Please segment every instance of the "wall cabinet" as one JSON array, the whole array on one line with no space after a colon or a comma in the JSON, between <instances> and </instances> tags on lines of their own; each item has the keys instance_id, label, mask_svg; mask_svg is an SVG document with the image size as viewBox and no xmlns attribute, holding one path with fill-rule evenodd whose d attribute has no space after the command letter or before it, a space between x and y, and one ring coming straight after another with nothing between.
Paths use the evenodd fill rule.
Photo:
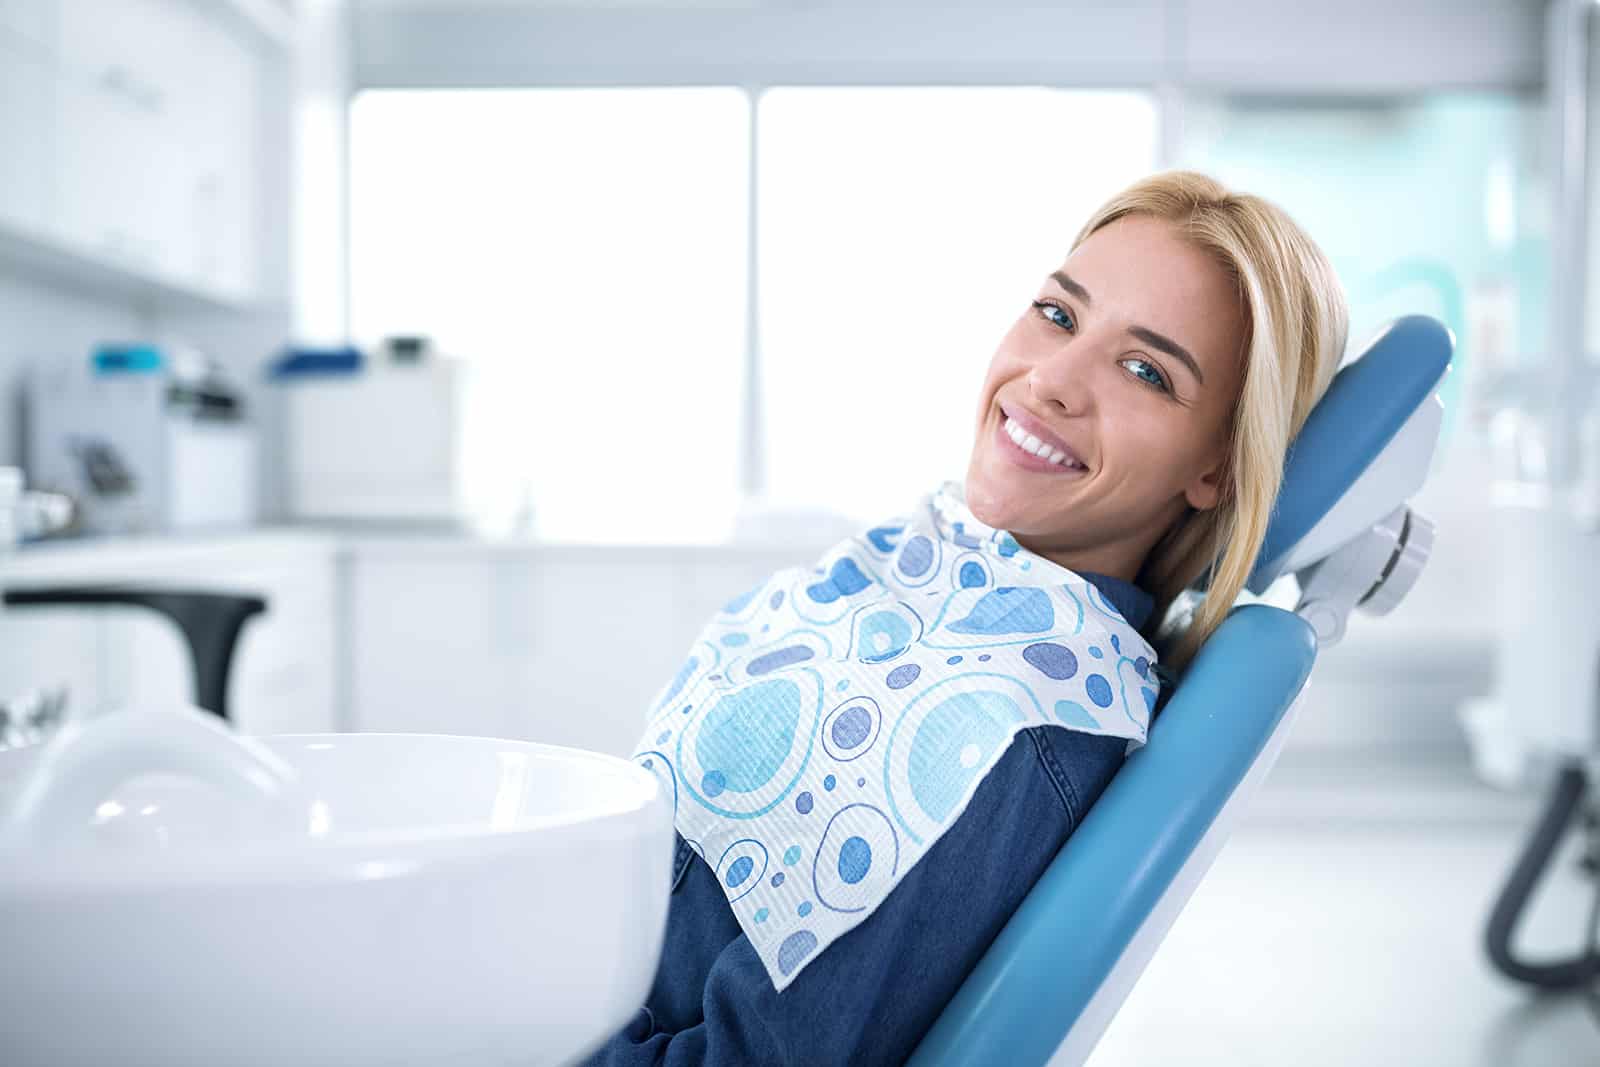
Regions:
<instances>
[{"instance_id":1,"label":"wall cabinet","mask_svg":"<svg viewBox=\"0 0 1600 1067\"><path fill-rule=\"evenodd\" d=\"M0 225L28 239L36 259L41 245L141 278L228 304L246 303L257 294L259 145L262 133L264 57L220 11L185 0L0 0Z\"/></svg>"},{"instance_id":2,"label":"wall cabinet","mask_svg":"<svg viewBox=\"0 0 1600 1067\"><path fill-rule=\"evenodd\" d=\"M37 229L54 213L51 188L56 78L54 60L41 43L18 33L12 25L0 21L0 226Z\"/></svg>"}]
</instances>

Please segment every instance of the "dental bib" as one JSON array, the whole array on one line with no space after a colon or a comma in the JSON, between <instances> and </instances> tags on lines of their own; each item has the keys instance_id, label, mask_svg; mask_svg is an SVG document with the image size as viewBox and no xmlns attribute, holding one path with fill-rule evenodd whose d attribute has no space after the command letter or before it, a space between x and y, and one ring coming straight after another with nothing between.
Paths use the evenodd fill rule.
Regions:
<instances>
[{"instance_id":1,"label":"dental bib","mask_svg":"<svg viewBox=\"0 0 1600 1067\"><path fill-rule=\"evenodd\" d=\"M957 818L1019 729L1043 725L1127 738L1131 749L1143 744L1158 688L1152 648L1089 580L1021 547L1009 533L984 526L965 506L961 484L948 481L907 514L834 545L815 567L787 567L725 606L704 628L679 672L658 696L633 759L656 774L674 801L676 830L714 871L736 917L780 992L830 944L868 916Z\"/></svg>"}]
</instances>

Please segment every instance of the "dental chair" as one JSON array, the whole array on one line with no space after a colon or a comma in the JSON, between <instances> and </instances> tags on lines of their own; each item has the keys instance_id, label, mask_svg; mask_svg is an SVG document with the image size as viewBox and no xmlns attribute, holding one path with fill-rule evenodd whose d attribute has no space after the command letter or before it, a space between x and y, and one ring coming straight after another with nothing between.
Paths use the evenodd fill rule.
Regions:
<instances>
[{"instance_id":1,"label":"dental chair","mask_svg":"<svg viewBox=\"0 0 1600 1067\"><path fill-rule=\"evenodd\" d=\"M1439 433L1443 406L1435 393L1450 363L1454 340L1441 322L1411 315L1391 322L1357 359L1342 367L1289 449L1279 501L1247 589L1258 596L1281 575L1295 574L1300 593L1294 612L1257 602L1236 607L1203 646L1161 708L1145 745L1128 759L931 1028L909 1062L915 1066L1083 1064L1271 769L1301 707L1318 650L1340 640L1352 609L1384 615L1411 590L1431 550L1433 525L1405 504L1425 479Z\"/></svg>"}]
</instances>

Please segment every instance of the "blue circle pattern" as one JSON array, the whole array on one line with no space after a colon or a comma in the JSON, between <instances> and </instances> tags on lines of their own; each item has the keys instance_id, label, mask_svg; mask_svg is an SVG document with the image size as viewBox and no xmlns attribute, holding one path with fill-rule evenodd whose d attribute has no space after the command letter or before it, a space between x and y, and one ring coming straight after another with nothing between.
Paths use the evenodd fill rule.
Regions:
<instances>
[{"instance_id":1,"label":"blue circle pattern","mask_svg":"<svg viewBox=\"0 0 1600 1067\"><path fill-rule=\"evenodd\" d=\"M899 870L900 852L899 837L889 817L875 805L858 802L845 805L836 812L825 827L813 861L812 886L817 901L830 911L847 913L865 910L887 886L892 885Z\"/></svg>"},{"instance_id":2,"label":"blue circle pattern","mask_svg":"<svg viewBox=\"0 0 1600 1067\"><path fill-rule=\"evenodd\" d=\"M889 673L886 679L886 684L890 689L897 690L902 689L911 684L917 679L921 672L921 667L913 663L909 663L898 667Z\"/></svg>"},{"instance_id":3,"label":"blue circle pattern","mask_svg":"<svg viewBox=\"0 0 1600 1067\"><path fill-rule=\"evenodd\" d=\"M923 619L913 608L903 602L897 602L886 605L870 605L859 612L853 626L854 632L851 641L851 656L864 663L882 663L899 657L922 638L924 627Z\"/></svg>"},{"instance_id":4,"label":"blue circle pattern","mask_svg":"<svg viewBox=\"0 0 1600 1067\"><path fill-rule=\"evenodd\" d=\"M781 973L786 976L791 975L804 959L816 949L818 942L816 935L808 930L799 930L787 936L781 944L777 954L777 961Z\"/></svg>"},{"instance_id":5,"label":"blue circle pattern","mask_svg":"<svg viewBox=\"0 0 1600 1067\"><path fill-rule=\"evenodd\" d=\"M869 843L861 836L852 836L845 841L841 847L838 863L838 873L841 880L852 885L860 882L866 875L871 865L871 851Z\"/></svg>"},{"instance_id":6,"label":"blue circle pattern","mask_svg":"<svg viewBox=\"0 0 1600 1067\"><path fill-rule=\"evenodd\" d=\"M765 845L753 838L743 838L726 847L716 865L719 878L726 888L730 902L740 899L759 887L764 877L768 862L768 853Z\"/></svg>"},{"instance_id":7,"label":"blue circle pattern","mask_svg":"<svg viewBox=\"0 0 1600 1067\"><path fill-rule=\"evenodd\" d=\"M835 707L823 721L821 730L823 746L828 755L838 762L847 762L861 757L872 749L881 728L882 716L878 702L870 697L862 696L847 701Z\"/></svg>"},{"instance_id":8,"label":"blue circle pattern","mask_svg":"<svg viewBox=\"0 0 1600 1067\"><path fill-rule=\"evenodd\" d=\"M823 680L815 670L803 667L774 677L757 679L741 687L725 689L710 707L688 720L678 734L674 764L682 791L704 808L730 819L752 819L780 803L799 779L810 759L819 723Z\"/></svg>"},{"instance_id":9,"label":"blue circle pattern","mask_svg":"<svg viewBox=\"0 0 1600 1067\"><path fill-rule=\"evenodd\" d=\"M1085 687L1090 699L1099 707L1105 708L1110 706L1112 699L1111 688L1106 678L1099 674L1091 674L1086 678Z\"/></svg>"},{"instance_id":10,"label":"blue circle pattern","mask_svg":"<svg viewBox=\"0 0 1600 1067\"><path fill-rule=\"evenodd\" d=\"M862 707L857 705L846 710L845 714L835 721L831 729L830 735L833 741L839 748L847 750L859 746L872 731L871 715Z\"/></svg>"},{"instance_id":11,"label":"blue circle pattern","mask_svg":"<svg viewBox=\"0 0 1600 1067\"><path fill-rule=\"evenodd\" d=\"M769 966L789 977L840 931L823 920L830 913L859 913L872 907L955 817L1019 727L1038 722L1136 737L1100 715L1120 699L1131 723L1141 731L1159 692L1147 648L1093 584L1005 585L1004 568L1021 569L1020 547L1005 533L984 543L958 530L956 545L970 551L945 560L945 542L902 526L880 526L817 569L795 568L769 592L770 580L730 602L701 639L655 705L677 716L676 759L657 747L634 754L636 762L673 786L674 810L704 810L727 819L755 819L787 798L793 806L781 840L771 845L790 869L809 856L810 886L767 872L769 844L744 836L725 849L714 868L731 902L759 888L771 898L756 911L738 911L748 921L776 927L758 947ZM871 802L878 786L840 796L833 773L805 777L815 758L838 765L873 753L883 766L883 807ZM887 662L922 648L980 651L989 673L958 673L959 653L891 667ZM718 647L741 647L757 626L790 633L723 667ZM1094 632L1118 655L1114 666L1099 645L1073 639L1085 628L1085 602L1102 619ZM681 824L685 839L713 841L719 824ZM884 598L889 582L914 592L919 605ZM859 691L823 715L822 692ZM809 894L776 910L777 891ZM894 716L886 720L878 700L893 693ZM846 642L832 637L852 612ZM832 664L861 664L844 678ZM1098 660L1086 671L1077 657L1085 652ZM811 915L815 900L817 927L794 923ZM881 580L866 562L884 560ZM648 734L661 746L671 732ZM861 667L882 663L870 676Z\"/></svg>"},{"instance_id":12,"label":"blue circle pattern","mask_svg":"<svg viewBox=\"0 0 1600 1067\"><path fill-rule=\"evenodd\" d=\"M933 561L933 545L930 539L924 536L917 536L910 541L900 556L897 566L900 572L908 578L918 578L927 573Z\"/></svg>"}]
</instances>

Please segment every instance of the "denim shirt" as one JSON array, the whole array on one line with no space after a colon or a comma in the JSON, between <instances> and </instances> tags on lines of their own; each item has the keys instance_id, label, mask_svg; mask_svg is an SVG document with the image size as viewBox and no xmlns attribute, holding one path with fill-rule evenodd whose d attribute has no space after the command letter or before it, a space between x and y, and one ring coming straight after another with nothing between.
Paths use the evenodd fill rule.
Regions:
<instances>
[{"instance_id":1,"label":"denim shirt","mask_svg":"<svg viewBox=\"0 0 1600 1067\"><path fill-rule=\"evenodd\" d=\"M904 1061L1122 764L1126 740L1045 725L1022 730L980 784L966 809L871 915L823 952L780 995L743 933L711 868L679 836L674 861L674 881L661 960L644 1008L584 1062L593 1066L675 1065L888 1064ZM1116 577L1082 572L1137 629L1148 621L1152 598L1136 586Z\"/></svg>"}]
</instances>

